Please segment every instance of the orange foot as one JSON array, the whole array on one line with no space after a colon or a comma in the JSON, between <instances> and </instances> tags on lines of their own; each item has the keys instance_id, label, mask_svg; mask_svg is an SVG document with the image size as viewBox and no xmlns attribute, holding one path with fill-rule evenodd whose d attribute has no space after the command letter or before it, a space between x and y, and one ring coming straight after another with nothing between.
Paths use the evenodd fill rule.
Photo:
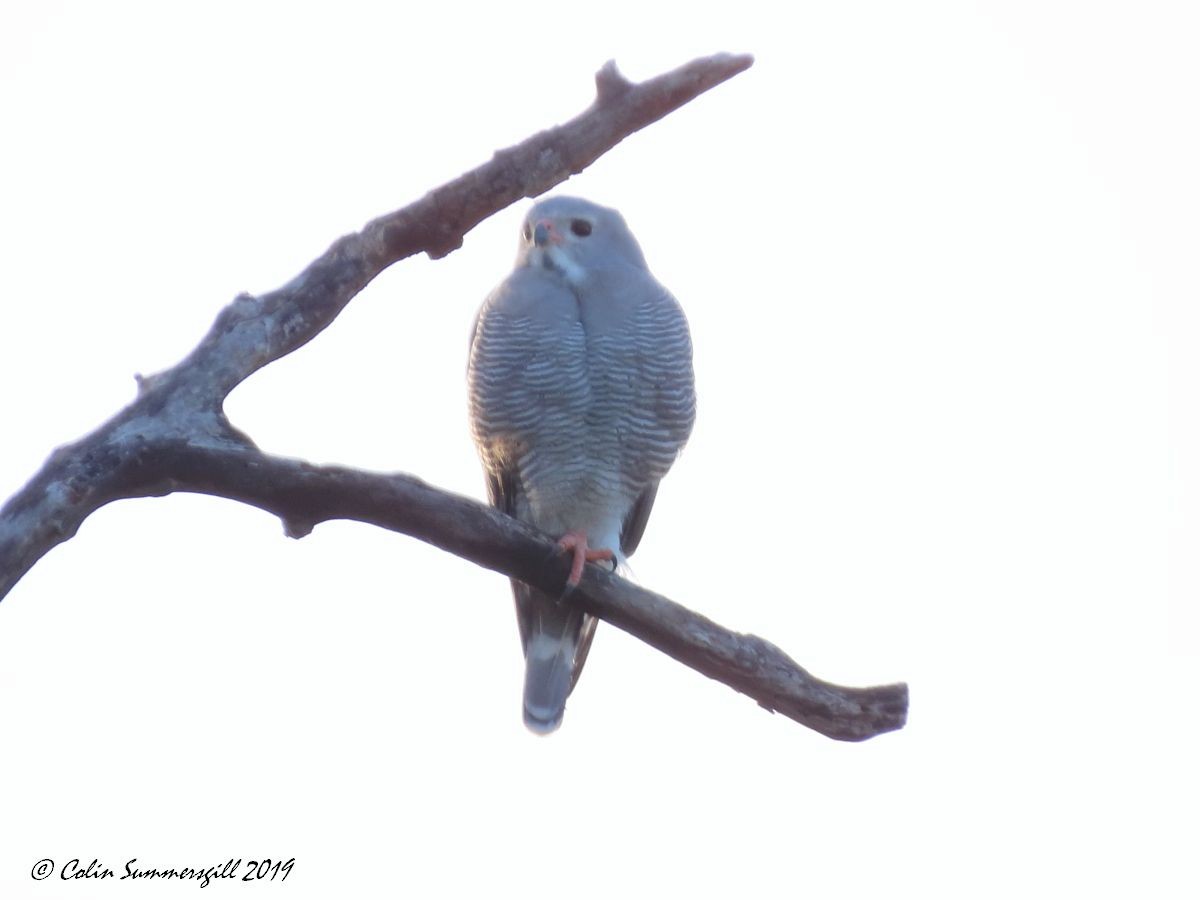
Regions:
<instances>
[{"instance_id":1,"label":"orange foot","mask_svg":"<svg viewBox=\"0 0 1200 900\"><path fill-rule=\"evenodd\" d=\"M615 559L612 549L591 549L588 545L586 532L578 531L570 531L557 541L559 549L572 552L572 564L566 585L566 590L571 590L579 584L582 575L585 562L590 562Z\"/></svg>"}]
</instances>

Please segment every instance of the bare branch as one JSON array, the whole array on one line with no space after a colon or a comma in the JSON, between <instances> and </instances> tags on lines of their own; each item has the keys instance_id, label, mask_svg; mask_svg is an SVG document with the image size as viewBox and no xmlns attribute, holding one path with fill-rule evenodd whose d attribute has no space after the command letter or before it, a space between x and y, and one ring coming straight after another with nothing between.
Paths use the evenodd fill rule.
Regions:
<instances>
[{"instance_id":1,"label":"bare branch","mask_svg":"<svg viewBox=\"0 0 1200 900\"><path fill-rule=\"evenodd\" d=\"M114 457L104 480L120 486L121 497L155 496L181 490L235 499L279 516L291 537L305 536L318 523L332 519L354 520L410 535L479 565L530 583L551 594L561 591L570 566L549 537L483 504L433 487L407 474L381 475L348 468L322 466L266 455L255 449L195 447L184 440L168 439L150 448L134 448L123 458ZM687 665L824 734L840 740L861 740L904 726L908 689L902 684L859 689L842 687L816 679L774 646L757 636L734 633L666 598L589 565L578 589L568 599Z\"/></svg>"},{"instance_id":2,"label":"bare branch","mask_svg":"<svg viewBox=\"0 0 1200 900\"><path fill-rule=\"evenodd\" d=\"M751 65L749 56L720 55L698 60L646 82L631 84L609 63L597 75L597 99L577 118L494 155L493 160L337 242L287 285L260 298L242 294L223 310L199 345L173 369L138 380L138 398L93 433L53 453L39 473L0 510L0 599L47 551L73 536L88 515L112 500L184 491L208 493L255 505L282 518L290 535L303 536L319 521L347 517L405 533L553 593L563 584L567 569L547 538L485 506L435 489L410 476L374 474L266 456L227 422L221 406L228 393L254 371L303 345L331 323L349 301L389 264L421 251L438 258L457 248L470 228L521 197L537 195L578 172L628 136ZM903 726L908 698L904 684L857 690L838 687L815 679L765 640L728 631L662 597L590 567L573 601L692 667L833 738L859 740Z\"/></svg>"},{"instance_id":3,"label":"bare branch","mask_svg":"<svg viewBox=\"0 0 1200 900\"><path fill-rule=\"evenodd\" d=\"M679 68L636 85L624 80L610 61L597 76L598 96L592 106L571 121L542 132L513 147L495 153L491 161L434 190L411 205L373 220L357 233L342 237L287 285L258 299L244 294L223 310L209 335L181 365L157 378L184 376L214 409L235 386L262 366L299 348L331 323L349 301L389 265L420 252L439 259L461 246L464 235L485 219L523 197L535 197L583 170L620 141L752 65L751 56L722 54L693 61Z\"/></svg>"}]
</instances>

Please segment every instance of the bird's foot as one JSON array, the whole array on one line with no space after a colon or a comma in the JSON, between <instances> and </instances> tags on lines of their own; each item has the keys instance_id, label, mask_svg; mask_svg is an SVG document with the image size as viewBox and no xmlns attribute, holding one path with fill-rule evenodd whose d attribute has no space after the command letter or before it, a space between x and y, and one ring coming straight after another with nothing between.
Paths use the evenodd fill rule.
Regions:
<instances>
[{"instance_id":1,"label":"bird's foot","mask_svg":"<svg viewBox=\"0 0 1200 900\"><path fill-rule=\"evenodd\" d=\"M568 551L572 553L572 563L564 591L564 596L579 584L585 563L606 560L610 561L614 559L614 554L612 550L603 548L596 549L588 547L587 534L581 531L570 531L561 537L557 543L561 551Z\"/></svg>"}]
</instances>

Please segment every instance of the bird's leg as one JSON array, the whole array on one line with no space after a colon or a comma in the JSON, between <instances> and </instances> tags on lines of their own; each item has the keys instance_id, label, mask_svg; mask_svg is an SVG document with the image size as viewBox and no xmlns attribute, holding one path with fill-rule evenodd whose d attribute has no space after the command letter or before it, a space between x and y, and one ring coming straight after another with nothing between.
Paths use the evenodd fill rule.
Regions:
<instances>
[{"instance_id":1,"label":"bird's leg","mask_svg":"<svg viewBox=\"0 0 1200 900\"><path fill-rule=\"evenodd\" d=\"M560 538L557 543L560 550L572 552L572 564L565 588L564 595L578 585L581 579L585 562L591 562L615 559L612 549L589 549L586 532L576 530L568 532Z\"/></svg>"}]
</instances>

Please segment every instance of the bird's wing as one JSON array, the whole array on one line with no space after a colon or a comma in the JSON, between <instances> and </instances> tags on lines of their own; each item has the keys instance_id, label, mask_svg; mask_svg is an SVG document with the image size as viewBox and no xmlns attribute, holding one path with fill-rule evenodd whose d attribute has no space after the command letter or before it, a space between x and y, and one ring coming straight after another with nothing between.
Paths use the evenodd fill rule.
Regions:
<instances>
[{"instance_id":1,"label":"bird's wing","mask_svg":"<svg viewBox=\"0 0 1200 900\"><path fill-rule=\"evenodd\" d=\"M593 305L596 321L588 324L617 336L615 343L625 352L620 366L632 373L634 387L626 401L631 414L627 421L622 469L633 476L640 489L621 525L620 548L625 557L634 554L642 539L661 479L667 473L689 437L695 418L695 400L691 342L686 319L676 299L645 270L625 269L622 278L611 287L615 302Z\"/></svg>"},{"instance_id":2,"label":"bird's wing","mask_svg":"<svg viewBox=\"0 0 1200 900\"><path fill-rule=\"evenodd\" d=\"M622 554L627 557L632 555L640 544L651 511L654 503L659 483L655 482L648 486L638 497L626 516L622 526L620 541Z\"/></svg>"}]
</instances>

